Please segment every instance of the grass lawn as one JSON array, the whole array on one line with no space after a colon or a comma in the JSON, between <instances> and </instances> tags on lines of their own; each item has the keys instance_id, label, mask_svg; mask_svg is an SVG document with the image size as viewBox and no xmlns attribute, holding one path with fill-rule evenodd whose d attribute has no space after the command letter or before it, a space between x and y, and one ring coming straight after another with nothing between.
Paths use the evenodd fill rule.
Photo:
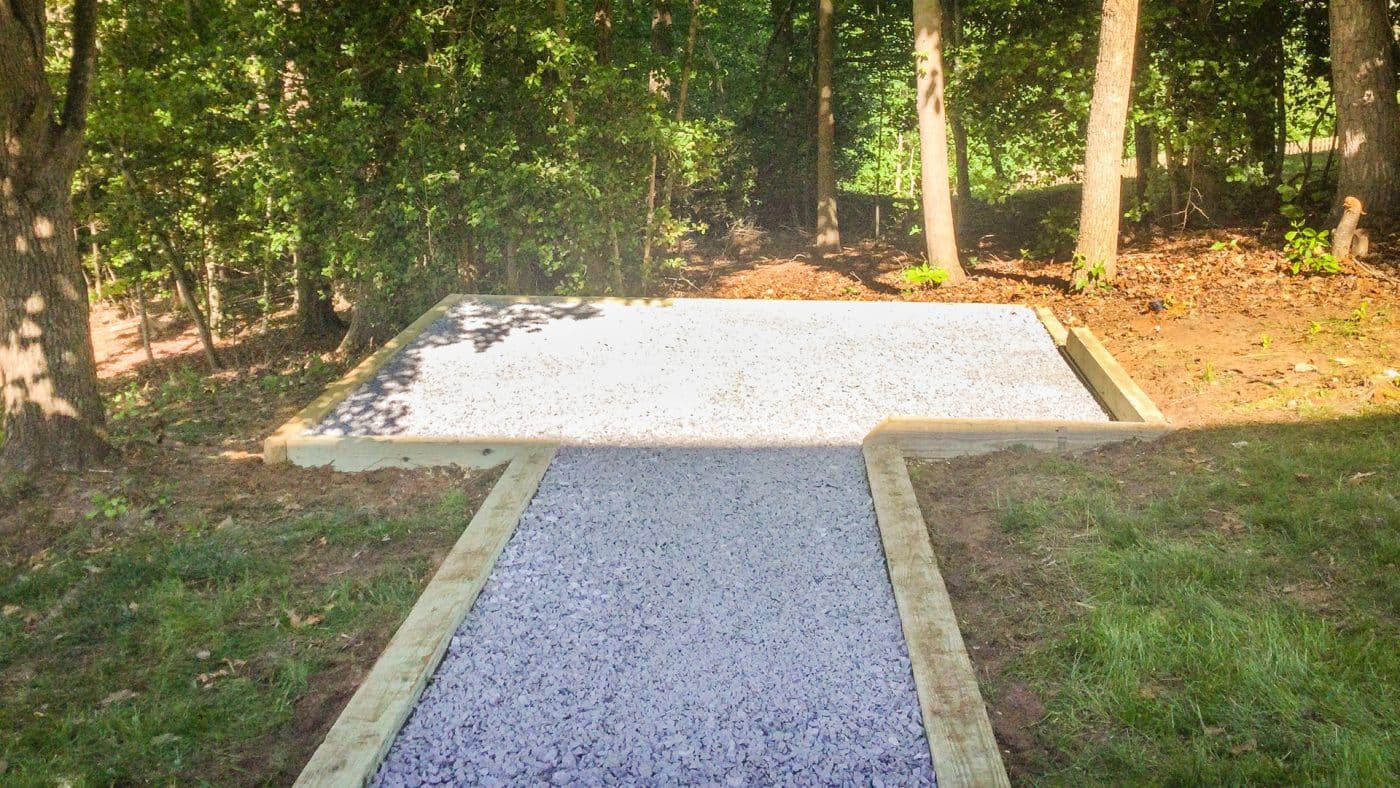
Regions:
<instances>
[{"instance_id":1,"label":"grass lawn","mask_svg":"<svg viewBox=\"0 0 1400 788\"><path fill-rule=\"evenodd\" d=\"M385 470L355 475L261 464L259 440L343 371L344 365L323 362L313 348L245 345L227 350L240 365L215 377L179 362L108 381L110 420L118 455L110 463L76 475L0 479L0 784L287 784L295 778L492 486L499 472Z\"/></svg>"},{"instance_id":2,"label":"grass lawn","mask_svg":"<svg viewBox=\"0 0 1400 788\"><path fill-rule=\"evenodd\" d=\"M1018 451L945 462L911 462L911 473L1014 781L1056 784L1164 784L1320 783L1379 785L1400 782L1400 507L1400 417L1392 413L1340 420L1182 432L1155 444L1117 446L1074 459Z\"/></svg>"}]
</instances>

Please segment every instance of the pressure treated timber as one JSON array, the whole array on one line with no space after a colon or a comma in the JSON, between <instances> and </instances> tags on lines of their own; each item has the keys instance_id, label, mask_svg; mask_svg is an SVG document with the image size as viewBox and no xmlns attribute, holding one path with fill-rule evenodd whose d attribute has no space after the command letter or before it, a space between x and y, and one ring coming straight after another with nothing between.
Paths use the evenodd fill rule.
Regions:
<instances>
[{"instance_id":1,"label":"pressure treated timber","mask_svg":"<svg viewBox=\"0 0 1400 788\"><path fill-rule=\"evenodd\" d=\"M478 510L415 605L296 781L297 786L363 786L373 775L444 654L451 637L471 609L504 546L510 540L525 509L535 493L555 453L556 446L539 446L526 449L511 463Z\"/></svg>"},{"instance_id":2,"label":"pressure treated timber","mask_svg":"<svg viewBox=\"0 0 1400 788\"><path fill-rule=\"evenodd\" d=\"M376 375L391 359L454 306L464 300L466 296L454 294L445 297L377 351L368 357L338 381L330 385L320 396L285 423L264 442L264 463L271 464L288 462L288 439L300 436L309 428L320 422L345 398Z\"/></svg>"},{"instance_id":3,"label":"pressure treated timber","mask_svg":"<svg viewBox=\"0 0 1400 788\"><path fill-rule=\"evenodd\" d=\"M1129 422L1165 423L1164 416L1153 402L1095 336L1087 328L1075 327L1070 330L1064 350L1070 361L1083 377L1116 421Z\"/></svg>"},{"instance_id":4,"label":"pressure treated timber","mask_svg":"<svg viewBox=\"0 0 1400 788\"><path fill-rule=\"evenodd\" d=\"M970 659L968 656L910 479L901 449L891 443L869 443L863 448L872 497L920 703L937 783L942 788L966 786L1010 786Z\"/></svg>"},{"instance_id":5,"label":"pressure treated timber","mask_svg":"<svg viewBox=\"0 0 1400 788\"><path fill-rule=\"evenodd\" d=\"M1049 307L1034 307L1035 313L1053 339L1057 347L1064 348L1068 338L1068 331Z\"/></svg>"},{"instance_id":6,"label":"pressure treated timber","mask_svg":"<svg viewBox=\"0 0 1400 788\"><path fill-rule=\"evenodd\" d=\"M461 439L412 436L295 436L285 439L286 460L301 467L320 467L328 465L337 471L356 472L390 467L417 468L453 465L465 468L486 469L509 462L532 448L553 445L551 441L499 438Z\"/></svg>"},{"instance_id":7,"label":"pressure treated timber","mask_svg":"<svg viewBox=\"0 0 1400 788\"><path fill-rule=\"evenodd\" d=\"M1063 454L1068 454L1130 439L1153 440L1171 431L1166 424L1135 422L1091 422L1048 420L958 419L931 419L893 417L884 420L867 436L866 443L893 443L908 457L940 459L989 453L1015 447L1022 447Z\"/></svg>"}]
</instances>

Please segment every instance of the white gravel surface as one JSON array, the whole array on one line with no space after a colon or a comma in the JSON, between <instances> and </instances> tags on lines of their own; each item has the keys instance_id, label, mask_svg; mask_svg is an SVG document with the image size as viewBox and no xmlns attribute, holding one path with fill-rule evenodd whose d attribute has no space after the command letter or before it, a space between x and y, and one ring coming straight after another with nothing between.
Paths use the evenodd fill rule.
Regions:
<instances>
[{"instance_id":1,"label":"white gravel surface","mask_svg":"<svg viewBox=\"0 0 1400 788\"><path fill-rule=\"evenodd\" d=\"M917 785L934 782L919 707L858 446L865 433L887 416L1107 419L1029 309L1003 306L695 300L668 305L462 303L318 425L320 434L551 438L565 443L444 660L380 769L378 784Z\"/></svg>"},{"instance_id":2,"label":"white gravel surface","mask_svg":"<svg viewBox=\"0 0 1400 788\"><path fill-rule=\"evenodd\" d=\"M456 306L312 431L324 435L396 435L554 439L583 445L805 445L856 442L887 416L1108 419L1068 366L1030 308L989 305L768 301L678 300L662 307L613 303L508 304L469 301Z\"/></svg>"},{"instance_id":3,"label":"white gravel surface","mask_svg":"<svg viewBox=\"0 0 1400 788\"><path fill-rule=\"evenodd\" d=\"M776 449L686 449L566 448L561 450L472 611L378 774L379 785L520 784L927 785L934 781L912 676L857 447Z\"/></svg>"}]
</instances>

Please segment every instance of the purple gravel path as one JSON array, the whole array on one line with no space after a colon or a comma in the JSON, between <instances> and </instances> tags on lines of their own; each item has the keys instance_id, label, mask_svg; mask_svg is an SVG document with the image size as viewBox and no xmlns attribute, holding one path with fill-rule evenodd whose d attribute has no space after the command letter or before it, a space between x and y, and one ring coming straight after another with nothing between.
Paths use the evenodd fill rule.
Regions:
<instances>
[{"instance_id":1,"label":"purple gravel path","mask_svg":"<svg viewBox=\"0 0 1400 788\"><path fill-rule=\"evenodd\" d=\"M560 451L468 619L378 773L377 784L793 784L930 785L934 780L917 699L858 447L736 449L566 448Z\"/></svg>"}]
</instances>

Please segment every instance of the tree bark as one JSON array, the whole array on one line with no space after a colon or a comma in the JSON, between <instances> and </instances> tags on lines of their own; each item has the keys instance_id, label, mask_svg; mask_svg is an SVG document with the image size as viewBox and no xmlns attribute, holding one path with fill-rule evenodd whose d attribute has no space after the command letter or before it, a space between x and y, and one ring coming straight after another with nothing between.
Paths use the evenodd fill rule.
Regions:
<instances>
[{"instance_id":1,"label":"tree bark","mask_svg":"<svg viewBox=\"0 0 1400 788\"><path fill-rule=\"evenodd\" d=\"M966 274L959 262L949 181L946 113L942 51L942 35L941 0L913 0L913 18L916 68L916 104L919 122L922 204L927 255L931 265L943 269L948 275L947 284L956 284L966 279Z\"/></svg>"},{"instance_id":2,"label":"tree bark","mask_svg":"<svg viewBox=\"0 0 1400 788\"><path fill-rule=\"evenodd\" d=\"M612 0L595 0L594 13L594 19L596 34L596 40L595 53L597 62L601 65L610 65L613 57L613 42L612 29L613 25L612 12Z\"/></svg>"},{"instance_id":3,"label":"tree bark","mask_svg":"<svg viewBox=\"0 0 1400 788\"><path fill-rule=\"evenodd\" d=\"M1130 101L1139 0L1104 0L1095 82L1088 127L1084 176L1076 260L1075 284L1079 289L1090 283L1091 271L1102 265L1101 283L1111 282L1115 276L1121 202L1121 166L1126 124Z\"/></svg>"},{"instance_id":4,"label":"tree bark","mask_svg":"<svg viewBox=\"0 0 1400 788\"><path fill-rule=\"evenodd\" d=\"M137 275L135 284L138 306L139 333L143 348L149 363L154 364L156 360L153 351L148 310L148 303L141 276Z\"/></svg>"},{"instance_id":5,"label":"tree bark","mask_svg":"<svg viewBox=\"0 0 1400 788\"><path fill-rule=\"evenodd\" d=\"M170 266L175 279L177 294L195 325L202 350L211 369L215 371L220 370L222 366L209 325L200 307L196 292L196 284L192 275L182 260L177 255L171 244L167 243L167 250L171 255Z\"/></svg>"},{"instance_id":6,"label":"tree bark","mask_svg":"<svg viewBox=\"0 0 1400 788\"><path fill-rule=\"evenodd\" d=\"M4 389L0 463L23 470L45 467L79 467L108 452L102 399L99 393L89 323L88 298L76 239L71 197L73 175L80 159L96 42L96 0L76 0L72 10L72 52L63 107L55 118L55 98L45 73L47 20L45 4L39 0L12 0L0 4L0 240L0 388Z\"/></svg>"},{"instance_id":7,"label":"tree bark","mask_svg":"<svg viewBox=\"0 0 1400 788\"><path fill-rule=\"evenodd\" d=\"M815 252L820 255L840 252L841 244L837 215L836 184L834 165L834 122L832 72L833 68L834 0L818 0L817 68L816 73L818 97L817 109L816 202L816 215Z\"/></svg>"},{"instance_id":8,"label":"tree bark","mask_svg":"<svg viewBox=\"0 0 1400 788\"><path fill-rule=\"evenodd\" d=\"M670 56L673 50L672 29L672 14L669 0L654 0L651 24L650 43L656 63L649 73L648 90L654 95L664 96L666 85L665 77L660 67L661 60ZM655 242L655 225L661 162L658 154L653 153L647 191L646 213L642 253L639 274L640 286L645 287L651 279L653 251Z\"/></svg>"},{"instance_id":9,"label":"tree bark","mask_svg":"<svg viewBox=\"0 0 1400 788\"><path fill-rule=\"evenodd\" d=\"M1154 137L1152 127L1141 121L1134 125L1134 146L1136 166L1135 181L1135 197L1136 207L1139 212L1139 223L1145 229L1150 229L1153 223L1153 210L1149 202L1151 177L1156 161Z\"/></svg>"},{"instance_id":10,"label":"tree bark","mask_svg":"<svg viewBox=\"0 0 1400 788\"><path fill-rule=\"evenodd\" d=\"M1387 0L1331 0L1329 11L1331 34L1331 59L1340 157L1335 205L1339 209L1347 196L1356 196L1372 214L1400 214L1400 112L1397 108L1392 26L1389 21Z\"/></svg>"},{"instance_id":11,"label":"tree bark","mask_svg":"<svg viewBox=\"0 0 1400 788\"><path fill-rule=\"evenodd\" d=\"M304 234L297 242L292 254L294 273L295 308L298 327L303 336L311 338L322 338L336 335L345 330L345 324L335 312L330 280L325 275L319 246L313 242L307 241ZM302 234L310 233L309 228L303 227Z\"/></svg>"}]
</instances>

